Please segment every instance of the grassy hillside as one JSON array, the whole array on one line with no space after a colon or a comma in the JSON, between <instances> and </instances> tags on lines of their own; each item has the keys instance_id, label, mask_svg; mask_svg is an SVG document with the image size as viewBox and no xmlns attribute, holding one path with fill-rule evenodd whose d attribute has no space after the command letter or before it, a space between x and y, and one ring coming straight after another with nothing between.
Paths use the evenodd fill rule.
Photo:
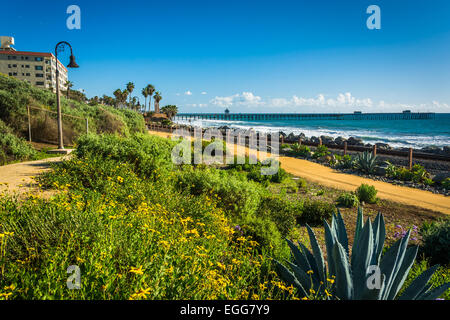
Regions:
<instances>
[{"instance_id":1,"label":"grassy hillside","mask_svg":"<svg viewBox=\"0 0 450 320\"><path fill-rule=\"evenodd\" d=\"M0 119L10 127L12 132L20 137L28 137L27 110L27 106L37 107L49 110L56 111L56 95L51 91L37 88L27 83L5 75L0 74ZM90 105L73 100L67 99L63 96L61 96L62 113L83 118L89 118L89 128L90 132L102 133L118 133L127 137L130 133L142 132L146 129L143 117L139 114L133 111L127 110L119 110L109 106L99 105ZM45 112L40 112L33 109L32 114L32 132L33 140L40 141L57 141L56 131L57 124L55 115ZM64 137L65 144L73 144L76 139L80 134L85 133L85 120L68 117L63 117Z\"/></svg>"}]
</instances>

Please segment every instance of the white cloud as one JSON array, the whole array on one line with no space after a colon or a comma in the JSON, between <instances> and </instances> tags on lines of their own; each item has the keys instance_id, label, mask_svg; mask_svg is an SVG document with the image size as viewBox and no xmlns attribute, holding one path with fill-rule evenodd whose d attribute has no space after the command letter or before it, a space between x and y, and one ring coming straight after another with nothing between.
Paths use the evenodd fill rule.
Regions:
<instances>
[{"instance_id":1,"label":"white cloud","mask_svg":"<svg viewBox=\"0 0 450 320\"><path fill-rule=\"evenodd\" d=\"M189 91L184 92L186 93L184 94L189 96L192 95L192 92L188 90Z\"/></svg>"},{"instance_id":2,"label":"white cloud","mask_svg":"<svg viewBox=\"0 0 450 320\"><path fill-rule=\"evenodd\" d=\"M217 95L214 99L210 100L210 103L221 107L227 107L236 105L241 106L254 106L264 104L264 102L262 102L262 98L259 96L255 96L253 93L249 92L244 92L241 94L236 94L229 96L223 97L219 97Z\"/></svg>"},{"instance_id":3,"label":"white cloud","mask_svg":"<svg viewBox=\"0 0 450 320\"><path fill-rule=\"evenodd\" d=\"M206 95L208 93L204 91L200 93L203 95Z\"/></svg>"}]
</instances>

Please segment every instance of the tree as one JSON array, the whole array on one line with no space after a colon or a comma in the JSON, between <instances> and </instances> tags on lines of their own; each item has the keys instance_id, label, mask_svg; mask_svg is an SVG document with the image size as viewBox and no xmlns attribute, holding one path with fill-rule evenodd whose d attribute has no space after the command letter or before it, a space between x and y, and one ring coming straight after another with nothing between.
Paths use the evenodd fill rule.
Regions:
<instances>
[{"instance_id":1,"label":"tree","mask_svg":"<svg viewBox=\"0 0 450 320\"><path fill-rule=\"evenodd\" d=\"M70 90L73 86L73 82L69 81L65 81L67 82L65 84L67 88L66 92L66 96L68 100L69 98Z\"/></svg>"},{"instance_id":2,"label":"tree","mask_svg":"<svg viewBox=\"0 0 450 320\"><path fill-rule=\"evenodd\" d=\"M130 99L129 102L131 105L131 95L135 87L134 83L133 82L129 82L128 84L127 82L126 89L130 95Z\"/></svg>"},{"instance_id":3,"label":"tree","mask_svg":"<svg viewBox=\"0 0 450 320\"><path fill-rule=\"evenodd\" d=\"M141 92L145 99L145 101L143 110L145 113L147 104L146 102L148 95L149 95L147 87L146 87L144 88L143 88Z\"/></svg>"},{"instance_id":4,"label":"tree","mask_svg":"<svg viewBox=\"0 0 450 320\"><path fill-rule=\"evenodd\" d=\"M167 115L168 118L172 120L176 115L178 113L178 109L176 105L167 105L161 108L161 112Z\"/></svg>"},{"instance_id":5,"label":"tree","mask_svg":"<svg viewBox=\"0 0 450 320\"><path fill-rule=\"evenodd\" d=\"M153 95L155 91L155 87L153 85L149 84L149 86L148 84L146 88L149 98L149 111L151 111L151 100Z\"/></svg>"},{"instance_id":6,"label":"tree","mask_svg":"<svg viewBox=\"0 0 450 320\"><path fill-rule=\"evenodd\" d=\"M159 107L159 103L161 99L162 101L162 97L159 91L156 91L154 95L155 105L155 113L160 113Z\"/></svg>"},{"instance_id":7,"label":"tree","mask_svg":"<svg viewBox=\"0 0 450 320\"><path fill-rule=\"evenodd\" d=\"M113 94L116 98L116 106L117 108L119 104L123 104L125 103L128 96L128 92L126 89L122 91L121 89L118 89L114 91Z\"/></svg>"}]
</instances>

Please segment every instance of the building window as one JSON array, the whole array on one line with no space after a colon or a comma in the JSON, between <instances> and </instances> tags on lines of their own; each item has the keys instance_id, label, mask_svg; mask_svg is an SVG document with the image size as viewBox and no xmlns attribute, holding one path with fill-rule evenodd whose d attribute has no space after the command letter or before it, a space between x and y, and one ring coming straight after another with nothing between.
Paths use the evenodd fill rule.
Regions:
<instances>
[{"instance_id":1,"label":"building window","mask_svg":"<svg viewBox=\"0 0 450 320\"><path fill-rule=\"evenodd\" d=\"M11 68L11 64L8 64L8 68Z\"/></svg>"},{"instance_id":2,"label":"building window","mask_svg":"<svg viewBox=\"0 0 450 320\"><path fill-rule=\"evenodd\" d=\"M41 57L35 57L35 61L43 61L43 58Z\"/></svg>"},{"instance_id":3,"label":"building window","mask_svg":"<svg viewBox=\"0 0 450 320\"><path fill-rule=\"evenodd\" d=\"M17 72L13 72L13 76L17 76Z\"/></svg>"},{"instance_id":4,"label":"building window","mask_svg":"<svg viewBox=\"0 0 450 320\"><path fill-rule=\"evenodd\" d=\"M26 76L30 76L30 73L26 73Z\"/></svg>"},{"instance_id":5,"label":"building window","mask_svg":"<svg viewBox=\"0 0 450 320\"><path fill-rule=\"evenodd\" d=\"M25 65L26 68L30 68L30 65Z\"/></svg>"},{"instance_id":6,"label":"building window","mask_svg":"<svg viewBox=\"0 0 450 320\"><path fill-rule=\"evenodd\" d=\"M36 81L36 85L38 85L43 86L44 84L44 82L39 82L41 81L37 82Z\"/></svg>"},{"instance_id":7,"label":"building window","mask_svg":"<svg viewBox=\"0 0 450 320\"><path fill-rule=\"evenodd\" d=\"M34 76L41 78L45 75L42 74L37 74Z\"/></svg>"},{"instance_id":8,"label":"building window","mask_svg":"<svg viewBox=\"0 0 450 320\"><path fill-rule=\"evenodd\" d=\"M43 66L35 66L35 70L43 70Z\"/></svg>"},{"instance_id":9,"label":"building window","mask_svg":"<svg viewBox=\"0 0 450 320\"><path fill-rule=\"evenodd\" d=\"M7 75L12 76L13 74L11 72Z\"/></svg>"}]
</instances>

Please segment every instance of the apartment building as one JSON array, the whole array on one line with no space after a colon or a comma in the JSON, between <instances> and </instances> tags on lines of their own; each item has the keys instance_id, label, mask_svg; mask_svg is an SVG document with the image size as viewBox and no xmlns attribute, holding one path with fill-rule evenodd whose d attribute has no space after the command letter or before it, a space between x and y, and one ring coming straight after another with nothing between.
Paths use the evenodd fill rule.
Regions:
<instances>
[{"instance_id":1,"label":"apartment building","mask_svg":"<svg viewBox=\"0 0 450 320\"><path fill-rule=\"evenodd\" d=\"M60 90L67 90L66 83L68 79L67 69L58 61L52 53L46 53L22 51L17 51L14 49L9 47L7 48L0 48L0 73L2 73L30 83L35 86L42 88L51 88L54 92L56 89L56 67L59 71Z\"/></svg>"}]
</instances>

